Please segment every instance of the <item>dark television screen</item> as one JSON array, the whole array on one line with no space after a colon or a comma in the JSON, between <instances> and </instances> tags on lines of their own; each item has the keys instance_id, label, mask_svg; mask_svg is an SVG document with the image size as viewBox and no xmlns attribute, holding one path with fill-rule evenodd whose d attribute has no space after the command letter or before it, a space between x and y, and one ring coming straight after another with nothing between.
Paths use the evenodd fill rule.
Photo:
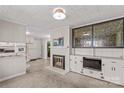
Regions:
<instances>
[{"instance_id":1,"label":"dark television screen","mask_svg":"<svg viewBox=\"0 0 124 93\"><path fill-rule=\"evenodd\" d=\"M99 59L94 59L83 57L83 67L85 68L97 70L101 71L101 60Z\"/></svg>"}]
</instances>

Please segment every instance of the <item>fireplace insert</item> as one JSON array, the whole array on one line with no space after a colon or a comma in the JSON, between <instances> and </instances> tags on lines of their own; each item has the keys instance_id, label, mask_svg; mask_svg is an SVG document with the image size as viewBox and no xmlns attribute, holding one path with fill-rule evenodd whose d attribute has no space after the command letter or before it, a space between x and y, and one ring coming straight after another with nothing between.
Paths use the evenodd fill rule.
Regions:
<instances>
[{"instance_id":1,"label":"fireplace insert","mask_svg":"<svg viewBox=\"0 0 124 93\"><path fill-rule=\"evenodd\" d=\"M83 57L83 67L86 68L95 70L100 71L102 70L102 66L101 68L102 63L101 59L96 59Z\"/></svg>"},{"instance_id":2,"label":"fireplace insert","mask_svg":"<svg viewBox=\"0 0 124 93\"><path fill-rule=\"evenodd\" d=\"M58 68L65 69L65 56L61 55L53 55L53 66Z\"/></svg>"}]
</instances>

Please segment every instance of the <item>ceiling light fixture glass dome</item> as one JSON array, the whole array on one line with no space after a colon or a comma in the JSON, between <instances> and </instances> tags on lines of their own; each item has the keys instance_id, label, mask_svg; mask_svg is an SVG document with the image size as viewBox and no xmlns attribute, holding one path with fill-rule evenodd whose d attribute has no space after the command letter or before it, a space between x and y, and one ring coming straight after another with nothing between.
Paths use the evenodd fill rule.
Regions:
<instances>
[{"instance_id":1,"label":"ceiling light fixture glass dome","mask_svg":"<svg viewBox=\"0 0 124 93\"><path fill-rule=\"evenodd\" d=\"M63 8L55 8L53 11L53 18L57 20L64 20L66 18L65 11Z\"/></svg>"},{"instance_id":2,"label":"ceiling light fixture glass dome","mask_svg":"<svg viewBox=\"0 0 124 93\"><path fill-rule=\"evenodd\" d=\"M26 35L29 35L32 34L28 31L26 31Z\"/></svg>"}]
</instances>

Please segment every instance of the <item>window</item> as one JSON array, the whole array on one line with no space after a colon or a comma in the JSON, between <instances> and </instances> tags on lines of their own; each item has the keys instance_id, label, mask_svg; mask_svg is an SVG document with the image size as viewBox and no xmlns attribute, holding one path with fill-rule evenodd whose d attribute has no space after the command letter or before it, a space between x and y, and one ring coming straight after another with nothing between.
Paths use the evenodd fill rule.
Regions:
<instances>
[{"instance_id":1,"label":"window","mask_svg":"<svg viewBox=\"0 0 124 93\"><path fill-rule=\"evenodd\" d=\"M93 28L93 34L94 32L93 37L93 46L96 47L123 47L123 20L121 19L117 20L116 20L102 23L94 25Z\"/></svg>"},{"instance_id":2,"label":"window","mask_svg":"<svg viewBox=\"0 0 124 93\"><path fill-rule=\"evenodd\" d=\"M124 46L124 38L123 34L124 36L123 25L124 25L123 21L124 19L120 18L122 19L117 19L109 21L96 24L90 25L91 26L86 26L78 28L76 28L71 31L73 31L72 40L73 38L72 43L74 48L92 47L96 47L97 49L97 47L110 48L117 48L115 47L123 48Z\"/></svg>"},{"instance_id":3,"label":"window","mask_svg":"<svg viewBox=\"0 0 124 93\"><path fill-rule=\"evenodd\" d=\"M86 26L88 27L84 27L73 29L73 47L79 48L84 47L92 47L92 26Z\"/></svg>"}]
</instances>

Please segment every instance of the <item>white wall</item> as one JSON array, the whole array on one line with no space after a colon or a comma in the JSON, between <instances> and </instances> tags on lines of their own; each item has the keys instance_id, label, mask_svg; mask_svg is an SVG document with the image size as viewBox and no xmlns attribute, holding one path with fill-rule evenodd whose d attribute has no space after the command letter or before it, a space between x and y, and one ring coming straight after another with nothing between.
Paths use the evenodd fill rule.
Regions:
<instances>
[{"instance_id":1,"label":"white wall","mask_svg":"<svg viewBox=\"0 0 124 93\"><path fill-rule=\"evenodd\" d=\"M95 52L95 56L107 57L120 58L120 59L123 58L123 49L121 48L98 48L97 50L97 48L93 51Z\"/></svg>"},{"instance_id":2,"label":"white wall","mask_svg":"<svg viewBox=\"0 0 124 93\"><path fill-rule=\"evenodd\" d=\"M47 56L47 42L51 40L49 38L45 38L43 39L42 40L42 46L41 50L42 58L47 59L48 59Z\"/></svg>"},{"instance_id":3,"label":"white wall","mask_svg":"<svg viewBox=\"0 0 124 93\"><path fill-rule=\"evenodd\" d=\"M70 45L70 30L68 26L64 26L66 27L63 27L52 30L50 35L51 37L51 43L52 41L53 43L53 39L58 39L56 38L64 37L64 46L53 46L52 43L50 44L52 45L51 48L51 66L53 66L52 63L53 65L53 61L52 56L55 55L64 55L65 57L65 70L68 71L69 71L69 61L70 47L69 49Z\"/></svg>"},{"instance_id":4,"label":"white wall","mask_svg":"<svg viewBox=\"0 0 124 93\"><path fill-rule=\"evenodd\" d=\"M4 42L17 42L22 43L26 41L26 34L25 36L26 27L22 25L13 23L6 21L0 20L0 41L2 42L6 41Z\"/></svg>"},{"instance_id":5,"label":"white wall","mask_svg":"<svg viewBox=\"0 0 124 93\"><path fill-rule=\"evenodd\" d=\"M74 51L75 49L74 53L77 55L82 55L93 56L93 51L94 53L93 48L75 48Z\"/></svg>"},{"instance_id":6,"label":"white wall","mask_svg":"<svg viewBox=\"0 0 124 93\"><path fill-rule=\"evenodd\" d=\"M70 54L75 55L89 56L100 57L104 57L109 58L107 57L112 58L118 58L122 59L123 58L124 60L124 50L123 52L124 49L122 48L76 48L74 49L73 47L71 51L73 52Z\"/></svg>"},{"instance_id":7,"label":"white wall","mask_svg":"<svg viewBox=\"0 0 124 93\"><path fill-rule=\"evenodd\" d=\"M42 41L43 43L42 39L31 36L27 36L26 38L27 44L27 53L28 61L32 59L42 58Z\"/></svg>"},{"instance_id":8,"label":"white wall","mask_svg":"<svg viewBox=\"0 0 124 93\"><path fill-rule=\"evenodd\" d=\"M26 61L28 61L32 59L42 58L47 59L47 42L51 40L48 38L37 38L33 36L29 35L26 36L27 48L27 54L28 60Z\"/></svg>"},{"instance_id":9,"label":"white wall","mask_svg":"<svg viewBox=\"0 0 124 93\"><path fill-rule=\"evenodd\" d=\"M69 31L69 27L67 25L66 27L62 27L54 30L52 31L51 32L51 40L56 39L62 37L64 37L64 47L61 48L69 48L70 44L69 37L70 39L69 35L70 37L69 33L70 35ZM54 48L57 48L57 46L55 47L54 45ZM52 47L53 49L53 46Z\"/></svg>"}]
</instances>

